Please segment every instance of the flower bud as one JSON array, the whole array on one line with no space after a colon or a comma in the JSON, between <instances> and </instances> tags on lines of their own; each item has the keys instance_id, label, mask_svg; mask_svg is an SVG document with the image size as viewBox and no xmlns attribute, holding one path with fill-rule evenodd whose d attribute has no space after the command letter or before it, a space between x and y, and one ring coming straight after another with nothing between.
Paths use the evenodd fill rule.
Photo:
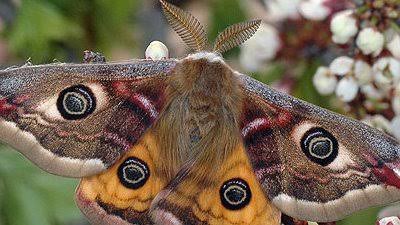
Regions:
<instances>
[{"instance_id":1,"label":"flower bud","mask_svg":"<svg viewBox=\"0 0 400 225\"><path fill-rule=\"evenodd\" d=\"M385 97L385 93L381 91L383 90L378 89L371 83L372 84L362 85L360 89L361 93L365 94L368 99L376 100L380 100L384 98Z\"/></svg>"},{"instance_id":2,"label":"flower bud","mask_svg":"<svg viewBox=\"0 0 400 225\"><path fill-rule=\"evenodd\" d=\"M272 1L268 0L264 0L268 13L269 16L272 21L281 21L287 19L297 19L299 15L298 14L298 6L301 1L302 0L276 0Z\"/></svg>"},{"instance_id":3,"label":"flower bud","mask_svg":"<svg viewBox=\"0 0 400 225\"><path fill-rule=\"evenodd\" d=\"M344 78L340 80L336 88L336 95L341 101L346 102L350 102L356 98L359 88L359 86L356 81L353 77L344 77Z\"/></svg>"},{"instance_id":4,"label":"flower bud","mask_svg":"<svg viewBox=\"0 0 400 225\"><path fill-rule=\"evenodd\" d=\"M330 26L330 28L333 34L332 40L336 43L339 44L344 44L346 43L353 37L357 34L358 30L357 24L357 20L353 17L353 11L351 10L347 10L336 13L333 17Z\"/></svg>"},{"instance_id":5,"label":"flower bud","mask_svg":"<svg viewBox=\"0 0 400 225\"><path fill-rule=\"evenodd\" d=\"M241 64L246 70L251 71L255 71L259 69L263 62L268 61L274 58L279 50L281 46L281 41L278 32L276 28L266 23L262 23L259 29L255 35L250 39L242 45L240 59Z\"/></svg>"},{"instance_id":6,"label":"flower bud","mask_svg":"<svg viewBox=\"0 0 400 225\"><path fill-rule=\"evenodd\" d=\"M354 65L354 75L360 85L364 85L369 83L372 81L373 75L371 66L367 63L361 60L357 60Z\"/></svg>"},{"instance_id":7,"label":"flower bud","mask_svg":"<svg viewBox=\"0 0 400 225\"><path fill-rule=\"evenodd\" d=\"M324 5L325 0L307 0L309 1L304 1L300 3L299 7L299 11L302 16L307 19L312 20L319 21L323 20L327 18L331 12L329 8Z\"/></svg>"},{"instance_id":8,"label":"flower bud","mask_svg":"<svg viewBox=\"0 0 400 225\"><path fill-rule=\"evenodd\" d=\"M319 67L313 78L313 83L317 91L322 95L327 95L332 94L335 90L337 83L337 77L330 73L329 69L325 67Z\"/></svg>"},{"instance_id":9,"label":"flower bud","mask_svg":"<svg viewBox=\"0 0 400 225\"><path fill-rule=\"evenodd\" d=\"M396 115L400 115L400 97L399 95L395 95L391 100L392 104L392 108Z\"/></svg>"},{"instance_id":10,"label":"flower bud","mask_svg":"<svg viewBox=\"0 0 400 225\"><path fill-rule=\"evenodd\" d=\"M369 116L365 117L362 121L370 126L382 131L387 132L391 132L391 126L389 120L388 120L384 117L383 116L378 114L378 115Z\"/></svg>"},{"instance_id":11,"label":"flower bud","mask_svg":"<svg viewBox=\"0 0 400 225\"><path fill-rule=\"evenodd\" d=\"M398 217L387 217L382 219L376 224L381 225L400 225L400 218ZM400 130L400 124L399 122L397 129ZM400 123L400 120L399 121Z\"/></svg>"},{"instance_id":12,"label":"flower bud","mask_svg":"<svg viewBox=\"0 0 400 225\"><path fill-rule=\"evenodd\" d=\"M390 57L383 57L385 58L380 58L373 66L374 75L374 79L378 87L382 87L387 86L387 88L391 88L388 86L392 83L396 83L400 82L400 61L394 58Z\"/></svg>"},{"instance_id":13,"label":"flower bud","mask_svg":"<svg viewBox=\"0 0 400 225\"><path fill-rule=\"evenodd\" d=\"M387 48L395 58L400 59L400 34L393 31L387 33L391 34L389 35L389 39L387 44Z\"/></svg>"},{"instance_id":14,"label":"flower bud","mask_svg":"<svg viewBox=\"0 0 400 225\"><path fill-rule=\"evenodd\" d=\"M159 60L168 58L169 54L169 50L168 49L162 42L158 41L154 41L150 43L146 50L145 55L146 59Z\"/></svg>"},{"instance_id":15,"label":"flower bud","mask_svg":"<svg viewBox=\"0 0 400 225\"><path fill-rule=\"evenodd\" d=\"M359 34L357 38L356 43L358 47L363 53L363 54L368 55L373 54L373 56L376 56L380 54L383 49L385 39L383 34L376 30L372 28L364 28Z\"/></svg>"},{"instance_id":16,"label":"flower bud","mask_svg":"<svg viewBox=\"0 0 400 225\"><path fill-rule=\"evenodd\" d=\"M354 63L354 59L351 58L346 56L342 56L333 60L329 67L330 71L334 74L341 76L343 76L347 74L352 70Z\"/></svg>"}]
</instances>

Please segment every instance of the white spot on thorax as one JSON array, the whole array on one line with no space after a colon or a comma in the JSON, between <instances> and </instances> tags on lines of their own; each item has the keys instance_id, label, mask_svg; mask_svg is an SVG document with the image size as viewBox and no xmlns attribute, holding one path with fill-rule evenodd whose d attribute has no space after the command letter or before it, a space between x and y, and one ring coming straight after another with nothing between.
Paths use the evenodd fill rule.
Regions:
<instances>
[{"instance_id":1,"label":"white spot on thorax","mask_svg":"<svg viewBox=\"0 0 400 225\"><path fill-rule=\"evenodd\" d=\"M187 59L197 60L201 59L205 59L212 63L218 62L223 63L225 63L222 57L216 53L210 52L198 52L200 53L195 53L188 56Z\"/></svg>"}]
</instances>

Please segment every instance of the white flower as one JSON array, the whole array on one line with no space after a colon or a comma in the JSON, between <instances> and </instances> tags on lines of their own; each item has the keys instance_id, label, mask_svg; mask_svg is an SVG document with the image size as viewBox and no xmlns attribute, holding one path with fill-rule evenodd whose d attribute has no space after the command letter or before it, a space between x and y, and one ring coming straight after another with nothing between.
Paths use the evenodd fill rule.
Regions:
<instances>
[{"instance_id":1,"label":"white flower","mask_svg":"<svg viewBox=\"0 0 400 225\"><path fill-rule=\"evenodd\" d=\"M337 77L330 73L329 69L325 67L319 67L315 74L313 78L313 83L318 92L322 95L327 95L332 94L335 90L337 83Z\"/></svg>"},{"instance_id":2,"label":"white flower","mask_svg":"<svg viewBox=\"0 0 400 225\"><path fill-rule=\"evenodd\" d=\"M378 218L382 219L386 217L391 217L395 216L400 217L400 203L398 203L386 207L381 210L378 215ZM393 121L394 119L399 120L395 123L400 122L400 119L395 117L392 121ZM400 131L400 127L398 125L396 128L397 131Z\"/></svg>"},{"instance_id":3,"label":"white flower","mask_svg":"<svg viewBox=\"0 0 400 225\"><path fill-rule=\"evenodd\" d=\"M361 60L356 60L355 64L354 65L354 75L360 85L364 85L369 83L372 81L373 75L371 66L367 63Z\"/></svg>"},{"instance_id":4,"label":"white flower","mask_svg":"<svg viewBox=\"0 0 400 225\"><path fill-rule=\"evenodd\" d=\"M357 95L359 88L359 86L355 79L352 77L344 77L344 78L340 80L336 88L336 95L341 101L345 102L349 102L353 100Z\"/></svg>"},{"instance_id":5,"label":"white flower","mask_svg":"<svg viewBox=\"0 0 400 225\"><path fill-rule=\"evenodd\" d=\"M380 100L384 98L385 97L385 93L384 93L380 90L379 90L372 84L362 85L360 91L364 94L365 94L368 99Z\"/></svg>"},{"instance_id":6,"label":"white flower","mask_svg":"<svg viewBox=\"0 0 400 225\"><path fill-rule=\"evenodd\" d=\"M395 31L391 29L390 29L386 32L387 40L387 44L386 46L387 48L395 58L400 59L400 34Z\"/></svg>"},{"instance_id":7,"label":"white flower","mask_svg":"<svg viewBox=\"0 0 400 225\"><path fill-rule=\"evenodd\" d=\"M393 110L396 115L400 115L400 84L399 85L398 83L394 89L393 94L393 98L391 99L392 107Z\"/></svg>"},{"instance_id":8,"label":"white flower","mask_svg":"<svg viewBox=\"0 0 400 225\"><path fill-rule=\"evenodd\" d=\"M306 19L319 21L327 18L331 12L329 8L324 5L325 0L307 0L309 1L304 1L300 3L299 7L299 11L302 16L306 18Z\"/></svg>"},{"instance_id":9,"label":"white flower","mask_svg":"<svg viewBox=\"0 0 400 225\"><path fill-rule=\"evenodd\" d=\"M389 132L391 131L391 127L390 123L386 118L381 115L375 115L371 116L368 116L366 117L361 121L372 127L374 127L380 130L385 132Z\"/></svg>"},{"instance_id":10,"label":"white flower","mask_svg":"<svg viewBox=\"0 0 400 225\"><path fill-rule=\"evenodd\" d=\"M342 56L333 60L329 67L331 72L334 74L342 76L347 74L351 71L354 64L354 59L351 58L346 56Z\"/></svg>"},{"instance_id":11,"label":"white flower","mask_svg":"<svg viewBox=\"0 0 400 225\"><path fill-rule=\"evenodd\" d=\"M378 31L372 28L368 27L361 30L356 40L356 43L358 47L363 53L363 54L368 55L373 54L373 56L376 56L380 54L383 49L385 40L384 35Z\"/></svg>"},{"instance_id":12,"label":"white flower","mask_svg":"<svg viewBox=\"0 0 400 225\"><path fill-rule=\"evenodd\" d=\"M355 18L353 16L353 11L351 10L347 10L336 13L335 15L334 15L330 24L330 28L333 34L332 40L336 43L339 44L343 44L347 43L350 39L356 35L358 31L357 22Z\"/></svg>"},{"instance_id":13,"label":"white flower","mask_svg":"<svg viewBox=\"0 0 400 225\"><path fill-rule=\"evenodd\" d=\"M396 115L400 115L400 95L395 95L391 100L392 104L392 108ZM399 131L400 133L400 130ZM399 139L400 141L400 138Z\"/></svg>"},{"instance_id":14,"label":"white flower","mask_svg":"<svg viewBox=\"0 0 400 225\"><path fill-rule=\"evenodd\" d=\"M400 225L400 218L398 217L385 217L387 218L382 218L384 219L379 220L378 225Z\"/></svg>"},{"instance_id":15,"label":"white flower","mask_svg":"<svg viewBox=\"0 0 400 225\"><path fill-rule=\"evenodd\" d=\"M264 63L264 61L253 56L250 51L243 51L242 49L241 55L240 53L239 59L241 66L246 70L250 72L254 72L260 70Z\"/></svg>"},{"instance_id":16,"label":"white flower","mask_svg":"<svg viewBox=\"0 0 400 225\"><path fill-rule=\"evenodd\" d=\"M281 46L281 41L278 32L275 27L265 23L262 23L257 33L250 39L242 45L240 59L241 64L246 70L251 71L256 71L261 66L263 62L273 59L275 57Z\"/></svg>"},{"instance_id":17,"label":"white flower","mask_svg":"<svg viewBox=\"0 0 400 225\"><path fill-rule=\"evenodd\" d=\"M395 83L400 82L400 61L391 57L383 57L378 60L373 66L374 76L375 81L378 86L378 87L385 88L389 88L388 86L393 83Z\"/></svg>"},{"instance_id":18,"label":"white flower","mask_svg":"<svg viewBox=\"0 0 400 225\"><path fill-rule=\"evenodd\" d=\"M302 0L264 0L265 4L267 8L268 14L272 20L277 21L288 19L288 18L295 19L298 17L298 6L301 1Z\"/></svg>"},{"instance_id":19,"label":"white flower","mask_svg":"<svg viewBox=\"0 0 400 225\"><path fill-rule=\"evenodd\" d=\"M400 59L391 58L389 66L389 69L393 76L397 79L396 81L400 79Z\"/></svg>"},{"instance_id":20,"label":"white flower","mask_svg":"<svg viewBox=\"0 0 400 225\"><path fill-rule=\"evenodd\" d=\"M158 41L154 41L150 43L145 52L145 55L146 59L159 60L168 58L169 54L169 50L168 49L162 42Z\"/></svg>"}]
</instances>

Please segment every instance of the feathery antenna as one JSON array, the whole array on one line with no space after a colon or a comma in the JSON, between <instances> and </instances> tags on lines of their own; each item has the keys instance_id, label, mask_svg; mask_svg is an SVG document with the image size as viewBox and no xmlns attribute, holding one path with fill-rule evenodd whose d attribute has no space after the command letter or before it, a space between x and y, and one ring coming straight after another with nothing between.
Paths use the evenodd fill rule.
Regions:
<instances>
[{"instance_id":1,"label":"feathery antenna","mask_svg":"<svg viewBox=\"0 0 400 225\"><path fill-rule=\"evenodd\" d=\"M230 26L220 33L216 39L215 43L214 48L213 50L216 52L223 53L243 43L254 35L260 26L261 24L261 20L252 20L254 21L250 21L236 24Z\"/></svg>"},{"instance_id":2,"label":"feathery antenna","mask_svg":"<svg viewBox=\"0 0 400 225\"><path fill-rule=\"evenodd\" d=\"M207 45L207 37L202 25L200 23L195 17L179 8L169 3L164 0L159 0L162 6L165 15L168 21L172 27L189 47L196 52L205 50Z\"/></svg>"}]
</instances>

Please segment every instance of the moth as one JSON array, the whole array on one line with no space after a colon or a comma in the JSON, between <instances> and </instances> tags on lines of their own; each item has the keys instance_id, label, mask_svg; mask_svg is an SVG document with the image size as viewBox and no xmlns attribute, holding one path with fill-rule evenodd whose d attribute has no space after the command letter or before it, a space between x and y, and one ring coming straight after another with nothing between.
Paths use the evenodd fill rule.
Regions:
<instances>
[{"instance_id":1,"label":"moth","mask_svg":"<svg viewBox=\"0 0 400 225\"><path fill-rule=\"evenodd\" d=\"M90 54L85 64L51 64L8 69L0 72L0 139L12 146L45 171L62 176L82 178L76 193L76 201L81 210L93 224L144 224L279 225L282 212L294 218L322 222L337 221L356 211L372 206L400 201L400 146L395 139L371 127L276 91L246 75L232 69L222 58L221 53L241 44L256 32L261 21L253 21L232 25L219 35L212 50L207 50L207 39L203 28L193 16L168 2L159 0L168 21L194 53L180 59L141 60L119 63L107 63L100 57Z\"/></svg>"}]
</instances>

